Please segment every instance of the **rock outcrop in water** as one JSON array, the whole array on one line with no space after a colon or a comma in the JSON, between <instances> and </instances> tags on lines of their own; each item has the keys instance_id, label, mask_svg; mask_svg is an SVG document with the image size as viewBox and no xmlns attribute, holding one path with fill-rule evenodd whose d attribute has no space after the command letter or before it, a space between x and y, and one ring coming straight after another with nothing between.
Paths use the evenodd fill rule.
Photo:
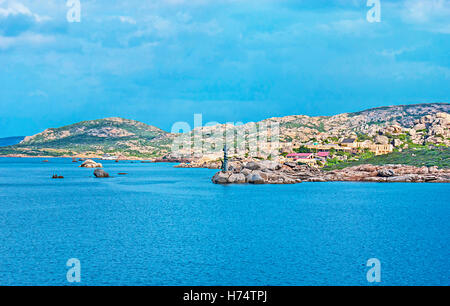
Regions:
<instances>
[{"instance_id":1,"label":"rock outcrop in water","mask_svg":"<svg viewBox=\"0 0 450 306\"><path fill-rule=\"evenodd\" d=\"M385 165L381 166L367 165L361 165L328 172L324 172L322 176L326 181L355 181L378 182L450 182L450 169L439 169L436 167L418 167L402 165Z\"/></svg>"},{"instance_id":2,"label":"rock outcrop in water","mask_svg":"<svg viewBox=\"0 0 450 306\"><path fill-rule=\"evenodd\" d=\"M98 163L92 160L89 159L85 161L80 165L80 167L87 168L101 168L104 166L100 163Z\"/></svg>"},{"instance_id":3,"label":"rock outcrop in water","mask_svg":"<svg viewBox=\"0 0 450 306\"><path fill-rule=\"evenodd\" d=\"M295 177L289 167L284 166L280 163L269 161L262 161L258 162L252 161L247 163L235 162L230 163L230 171L226 172L219 172L213 177L212 181L217 184L243 184L247 183L252 184L291 184L300 183L301 179Z\"/></svg>"},{"instance_id":4,"label":"rock outcrop in water","mask_svg":"<svg viewBox=\"0 0 450 306\"><path fill-rule=\"evenodd\" d=\"M109 174L102 169L96 169L94 172L95 177L100 178L108 178L109 176Z\"/></svg>"},{"instance_id":5,"label":"rock outcrop in water","mask_svg":"<svg viewBox=\"0 0 450 306\"><path fill-rule=\"evenodd\" d=\"M368 182L427 182L446 183L450 182L450 169L439 169L436 167L418 167L402 165L385 165L381 166L367 165L361 165L333 171L324 171L304 165L298 165L293 163L280 164L276 162L266 161L259 162L253 161L248 163L234 162L230 164L230 171L216 173L212 179L213 183L220 184L293 184L303 182L353 181Z\"/></svg>"}]
</instances>

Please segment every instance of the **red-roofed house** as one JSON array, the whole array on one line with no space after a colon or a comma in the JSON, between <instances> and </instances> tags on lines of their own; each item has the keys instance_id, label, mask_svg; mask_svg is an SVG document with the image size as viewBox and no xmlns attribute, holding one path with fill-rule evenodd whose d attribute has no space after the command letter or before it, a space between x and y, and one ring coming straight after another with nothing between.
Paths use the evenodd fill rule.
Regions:
<instances>
[{"instance_id":1,"label":"red-roofed house","mask_svg":"<svg viewBox=\"0 0 450 306\"><path fill-rule=\"evenodd\" d=\"M315 155L317 155L317 157L324 158L328 158L330 154L328 153L330 152L319 152Z\"/></svg>"}]
</instances>

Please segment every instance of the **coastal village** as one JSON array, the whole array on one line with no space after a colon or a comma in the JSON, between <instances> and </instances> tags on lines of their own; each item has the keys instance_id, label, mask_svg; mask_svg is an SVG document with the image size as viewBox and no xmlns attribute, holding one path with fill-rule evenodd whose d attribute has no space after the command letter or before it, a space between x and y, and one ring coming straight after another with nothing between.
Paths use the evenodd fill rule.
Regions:
<instances>
[{"instance_id":1,"label":"coastal village","mask_svg":"<svg viewBox=\"0 0 450 306\"><path fill-rule=\"evenodd\" d=\"M350 158L356 158L360 153L369 152L376 156L391 153L394 149L394 145L387 143L375 143L370 140L360 141L356 138L344 138L338 143L326 144L322 143L292 144L285 147L283 151L285 159L294 161L298 163L302 163L311 166L322 166L326 164L328 160L334 158L338 160L346 160ZM296 153L303 149L310 152Z\"/></svg>"},{"instance_id":2,"label":"coastal village","mask_svg":"<svg viewBox=\"0 0 450 306\"><path fill-rule=\"evenodd\" d=\"M375 143L369 140L360 141L356 138L343 138L339 143L320 143L316 142L306 143L281 143L278 153L276 148L272 148L272 143L264 143L260 146L265 149L259 151L253 157L247 154L246 158L263 160L267 159L272 160L276 160L283 163L288 162L295 162L299 164L303 164L314 167L321 167L327 164L328 161L333 160L344 161L350 159L356 159L360 155L366 153L372 154L375 156L391 153L395 148L393 144L387 143ZM219 162L223 153L214 153L204 154L201 158L192 160L192 163L194 164L213 162ZM242 154L237 153L233 147L230 151L234 153L230 154L232 158L241 158Z\"/></svg>"},{"instance_id":3,"label":"coastal village","mask_svg":"<svg viewBox=\"0 0 450 306\"><path fill-rule=\"evenodd\" d=\"M292 117L268 119L275 120L280 126L279 132L280 136L279 141L273 142L271 133L267 131L250 133L246 136L245 141L252 144L257 144L257 149L251 150L247 147L243 147L231 137L235 145L229 145L230 141L227 142L230 158L237 160L274 160L281 163L293 162L319 168L347 161L354 161L387 154L394 152L401 152L409 148L448 147L450 143L450 114L442 112L423 116L410 123L410 127L405 127L395 120L381 124L369 124L362 122L360 126L350 131L343 123L354 118L340 118L339 124L325 124L320 128L306 127L302 124L292 125ZM193 133L193 139L199 135L203 135L203 145L200 150L195 151L195 146L190 146L178 151L170 157L179 156L187 157L198 156L189 163L180 166L185 167L203 167L218 168L223 154L221 147L208 151L208 148L214 148L218 138L210 135L237 135L236 127L228 125L220 125L201 129L201 133ZM300 119L308 119L310 126L320 125L320 117L312 118L304 116ZM255 131L253 127L243 126L246 128ZM310 120L318 120L311 124ZM350 123L355 127L355 123Z\"/></svg>"}]
</instances>

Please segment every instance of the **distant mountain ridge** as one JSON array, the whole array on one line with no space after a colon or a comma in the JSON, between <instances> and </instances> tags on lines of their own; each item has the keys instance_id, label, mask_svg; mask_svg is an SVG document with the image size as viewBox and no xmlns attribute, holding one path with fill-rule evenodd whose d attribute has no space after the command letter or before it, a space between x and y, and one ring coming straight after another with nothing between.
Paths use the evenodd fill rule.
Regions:
<instances>
[{"instance_id":1,"label":"distant mountain ridge","mask_svg":"<svg viewBox=\"0 0 450 306\"><path fill-rule=\"evenodd\" d=\"M19 143L26 137L24 136L13 136L15 137L10 137L0 138L0 147L2 147L14 145Z\"/></svg>"},{"instance_id":2,"label":"distant mountain ridge","mask_svg":"<svg viewBox=\"0 0 450 306\"><path fill-rule=\"evenodd\" d=\"M280 141L284 143L325 142L336 141L345 137L359 137L375 139L379 135L389 135L391 129L403 129L407 135L409 141L419 144L429 143L446 145L450 143L449 121L450 103L429 103L427 104L403 105L380 107L353 113L347 113L330 116L311 117L304 115L295 115L277 118L270 118L257 123L255 125L278 123L280 127ZM97 120L85 121L58 128L51 128L32 136L26 138L18 144L0 149L0 155L39 156L100 156L107 154L122 156L128 158L145 158L160 157L170 155L171 144L178 135L166 132L156 127L132 120L120 118L107 118ZM242 126L233 126L221 124L215 126L200 127L190 133L193 138L196 132L202 134L202 141L208 145L217 142L216 137L226 131L236 131L254 123L249 123ZM196 155L209 154L204 149ZM265 136L257 131L255 137Z\"/></svg>"}]
</instances>

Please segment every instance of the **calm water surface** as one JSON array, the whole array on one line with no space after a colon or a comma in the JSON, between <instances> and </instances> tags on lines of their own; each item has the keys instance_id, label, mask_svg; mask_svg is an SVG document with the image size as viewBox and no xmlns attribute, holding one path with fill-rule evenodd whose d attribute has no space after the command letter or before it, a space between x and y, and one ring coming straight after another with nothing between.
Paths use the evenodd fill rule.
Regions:
<instances>
[{"instance_id":1,"label":"calm water surface","mask_svg":"<svg viewBox=\"0 0 450 306\"><path fill-rule=\"evenodd\" d=\"M101 161L113 178L95 180L92 169L82 169L67 159L51 159L46 164L40 159L0 158L0 285L66 285L66 260L77 257L81 262L83 285L366 285L367 259L378 258L382 264L382 285L450 285L450 267L450 184L304 183L296 185L218 186L209 181L216 170L198 169L175 169L172 164L151 164ZM62 180L49 179L54 172L66 177ZM118 172L127 172L128 176L119 176Z\"/></svg>"}]
</instances>

